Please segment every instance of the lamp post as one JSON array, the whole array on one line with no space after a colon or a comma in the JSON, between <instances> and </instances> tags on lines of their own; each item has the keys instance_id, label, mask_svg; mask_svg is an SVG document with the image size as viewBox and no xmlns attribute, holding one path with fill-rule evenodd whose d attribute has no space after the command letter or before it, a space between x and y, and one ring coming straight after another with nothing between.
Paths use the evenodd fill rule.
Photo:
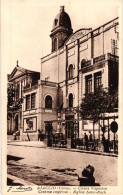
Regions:
<instances>
[{"instance_id":1,"label":"lamp post","mask_svg":"<svg viewBox=\"0 0 123 195\"><path fill-rule=\"evenodd\" d=\"M60 123L61 113L62 112L58 111L58 121L57 132L60 132Z\"/></svg>"}]
</instances>

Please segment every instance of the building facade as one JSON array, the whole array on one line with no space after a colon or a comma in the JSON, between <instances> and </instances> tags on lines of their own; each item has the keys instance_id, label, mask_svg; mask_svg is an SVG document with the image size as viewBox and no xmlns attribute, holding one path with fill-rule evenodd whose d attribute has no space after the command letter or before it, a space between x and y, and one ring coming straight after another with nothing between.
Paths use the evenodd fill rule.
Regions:
<instances>
[{"instance_id":1,"label":"building facade","mask_svg":"<svg viewBox=\"0 0 123 195\"><path fill-rule=\"evenodd\" d=\"M21 132L22 126L22 120L23 114L22 109L22 105L24 101L23 95L23 91L24 89L32 84L34 85L37 80L40 79L40 73L38 72L31 71L23 68L18 65L18 61L17 60L17 64L12 73L8 75L8 84L7 88L8 92L8 96L7 113L7 132L10 136L11 135L16 132Z\"/></svg>"},{"instance_id":2,"label":"building facade","mask_svg":"<svg viewBox=\"0 0 123 195\"><path fill-rule=\"evenodd\" d=\"M27 87L24 91L23 116L23 129L21 139L25 139L38 140L39 136L39 131L43 138L49 133L54 134L57 132L62 132L65 138L76 137L83 137L85 131L92 131L93 125L91 121L83 121L80 116L79 111L84 94L96 91L98 87L102 86L104 88L118 88L118 68L119 60L118 53L119 31L118 29L119 25L118 17L94 30L91 28L82 28L73 33L70 17L68 15L65 11L63 6L61 6L60 11L55 18L53 22L53 27L50 35L52 43L51 48L51 53L48 55L41 58L41 75L36 88L32 86ZM100 126L96 123L95 128L96 132L95 137L100 139L99 130L100 132ZM112 121L114 115L117 116L118 112L114 113L110 113L110 120L105 121L106 125ZM47 132L47 124L50 124L50 132ZM74 121L74 128L70 122L68 125L67 121ZM33 104L34 99L36 99L35 107ZM30 121L30 125L26 124ZM107 133L108 139L109 137L109 133Z\"/></svg>"}]
</instances>

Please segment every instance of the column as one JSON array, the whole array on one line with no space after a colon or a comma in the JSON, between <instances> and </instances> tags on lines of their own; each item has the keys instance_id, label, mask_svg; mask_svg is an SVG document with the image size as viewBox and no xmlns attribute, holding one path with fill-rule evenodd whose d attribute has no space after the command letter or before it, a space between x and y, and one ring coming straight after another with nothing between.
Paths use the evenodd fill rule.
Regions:
<instances>
[{"instance_id":1,"label":"column","mask_svg":"<svg viewBox=\"0 0 123 195\"><path fill-rule=\"evenodd\" d=\"M57 128L57 132L60 132L60 122L61 114L58 110L58 123Z\"/></svg>"},{"instance_id":2,"label":"column","mask_svg":"<svg viewBox=\"0 0 123 195\"><path fill-rule=\"evenodd\" d=\"M75 43L75 67L74 72L75 70L75 75L73 76L78 77L79 77L79 40L76 40ZM78 78L77 84L77 88L75 96L76 98L76 104L78 104L74 106L78 106L79 104L79 80Z\"/></svg>"},{"instance_id":3,"label":"column","mask_svg":"<svg viewBox=\"0 0 123 195\"><path fill-rule=\"evenodd\" d=\"M12 116L12 131L14 131L15 124L14 123L14 116Z\"/></svg>"},{"instance_id":4,"label":"column","mask_svg":"<svg viewBox=\"0 0 123 195\"><path fill-rule=\"evenodd\" d=\"M19 85L20 90L19 93L19 98L21 98L22 85L20 80Z\"/></svg>"},{"instance_id":5,"label":"column","mask_svg":"<svg viewBox=\"0 0 123 195\"><path fill-rule=\"evenodd\" d=\"M93 58L93 42L92 33L91 31L88 35L88 59L91 60L89 59Z\"/></svg>"},{"instance_id":6,"label":"column","mask_svg":"<svg viewBox=\"0 0 123 195\"><path fill-rule=\"evenodd\" d=\"M94 74L92 74L92 92L94 92Z\"/></svg>"},{"instance_id":7,"label":"column","mask_svg":"<svg viewBox=\"0 0 123 195\"><path fill-rule=\"evenodd\" d=\"M108 88L109 84L108 77L108 61L106 61L105 64L105 66L103 70L104 70L102 76L103 89L104 88Z\"/></svg>"},{"instance_id":8,"label":"column","mask_svg":"<svg viewBox=\"0 0 123 195\"><path fill-rule=\"evenodd\" d=\"M68 61L67 57L68 59L67 50L67 46L64 47L65 61L66 70L65 73L65 78L67 81L67 69ZM67 82L65 86L66 89L64 91L64 95L63 99L65 100L63 100L64 102L64 106L66 109L67 105L67 90L68 92L67 87ZM64 98L64 97L65 97L66 98Z\"/></svg>"}]
</instances>

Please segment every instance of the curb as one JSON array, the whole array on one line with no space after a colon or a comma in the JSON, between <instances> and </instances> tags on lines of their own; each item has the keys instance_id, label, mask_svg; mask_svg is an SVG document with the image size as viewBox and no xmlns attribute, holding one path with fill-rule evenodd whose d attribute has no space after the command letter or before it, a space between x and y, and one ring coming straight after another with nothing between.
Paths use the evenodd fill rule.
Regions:
<instances>
[{"instance_id":1,"label":"curb","mask_svg":"<svg viewBox=\"0 0 123 195\"><path fill-rule=\"evenodd\" d=\"M32 186L37 185L31 182L26 181L17 177L9 174L7 174L7 179L9 179L12 180L13 184L15 184L15 185L19 183L20 185L23 185L23 186ZM14 185L13 186L14 186Z\"/></svg>"},{"instance_id":2,"label":"curb","mask_svg":"<svg viewBox=\"0 0 123 195\"><path fill-rule=\"evenodd\" d=\"M29 147L42 148L47 149L48 148L49 149L60 150L74 152L84 153L97 155L108 156L114 157L118 157L118 155L116 154L106 153L102 152L90 151L85 150L73 149L61 148L49 147L43 146L45 147L41 146L26 145L22 144L24 145L17 144L9 143L6 145L20 146Z\"/></svg>"},{"instance_id":3,"label":"curb","mask_svg":"<svg viewBox=\"0 0 123 195\"><path fill-rule=\"evenodd\" d=\"M49 149L62 150L66 151L77 152L91 154L100 155L105 156L118 157L118 155L117 154L105 153L93 151L89 151L76 149L67 149L59 148L55 148L51 147L53 148L47 147Z\"/></svg>"}]
</instances>

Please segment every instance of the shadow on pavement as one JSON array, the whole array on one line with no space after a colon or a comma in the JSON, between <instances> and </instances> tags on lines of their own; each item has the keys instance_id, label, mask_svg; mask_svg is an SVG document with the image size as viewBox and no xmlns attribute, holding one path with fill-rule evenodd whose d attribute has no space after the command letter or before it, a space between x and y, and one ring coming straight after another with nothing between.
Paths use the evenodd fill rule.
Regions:
<instances>
[{"instance_id":1,"label":"shadow on pavement","mask_svg":"<svg viewBox=\"0 0 123 195\"><path fill-rule=\"evenodd\" d=\"M12 179L7 178L7 186L24 186L20 183L14 183Z\"/></svg>"},{"instance_id":2,"label":"shadow on pavement","mask_svg":"<svg viewBox=\"0 0 123 195\"><path fill-rule=\"evenodd\" d=\"M17 161L20 160L25 158L15 156L9 155L7 155L7 161L12 160Z\"/></svg>"}]
</instances>

